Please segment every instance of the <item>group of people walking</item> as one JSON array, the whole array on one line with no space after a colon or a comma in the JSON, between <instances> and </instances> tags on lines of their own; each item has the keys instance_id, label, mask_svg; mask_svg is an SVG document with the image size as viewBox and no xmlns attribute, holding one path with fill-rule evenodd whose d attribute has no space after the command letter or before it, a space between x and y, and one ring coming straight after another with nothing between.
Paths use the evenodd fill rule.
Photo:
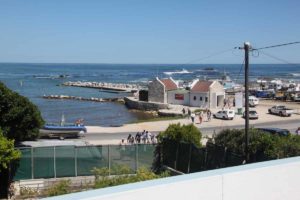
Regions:
<instances>
[{"instance_id":1,"label":"group of people walking","mask_svg":"<svg viewBox=\"0 0 300 200\"><path fill-rule=\"evenodd\" d=\"M148 131L144 130L142 131L144 132L137 132L135 136L131 134L128 135L127 140L127 144L153 144L157 143L157 137L155 133L152 133ZM123 139L122 138L121 144L125 144L125 140Z\"/></svg>"},{"instance_id":2,"label":"group of people walking","mask_svg":"<svg viewBox=\"0 0 300 200\"><path fill-rule=\"evenodd\" d=\"M187 115L185 114L187 113L188 118L191 119L192 123L195 123L197 116L199 120L199 123L197 124L203 124L201 123L205 120L204 118L206 114L206 116L207 121L211 121L211 116L212 114L210 110L208 109L204 110L206 111L201 111L198 113L197 114L193 112L188 108L186 112L186 110L184 107L182 110L183 115Z\"/></svg>"}]
</instances>

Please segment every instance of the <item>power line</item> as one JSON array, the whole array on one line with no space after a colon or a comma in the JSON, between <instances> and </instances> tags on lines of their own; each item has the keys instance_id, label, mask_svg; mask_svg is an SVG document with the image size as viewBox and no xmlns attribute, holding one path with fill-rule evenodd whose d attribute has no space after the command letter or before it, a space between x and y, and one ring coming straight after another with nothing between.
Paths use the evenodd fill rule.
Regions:
<instances>
[{"instance_id":1,"label":"power line","mask_svg":"<svg viewBox=\"0 0 300 200\"><path fill-rule=\"evenodd\" d=\"M241 65L237 78L236 77L235 82L237 82L240 78L241 73L244 65L245 63L245 59L244 59L242 64Z\"/></svg>"},{"instance_id":2,"label":"power line","mask_svg":"<svg viewBox=\"0 0 300 200\"><path fill-rule=\"evenodd\" d=\"M278 61L282 62L286 64L292 65L299 66L299 64L291 63L288 61L284 59L271 55L270 54L263 51L259 51L260 53L264 55L274 59Z\"/></svg>"},{"instance_id":3,"label":"power line","mask_svg":"<svg viewBox=\"0 0 300 200\"><path fill-rule=\"evenodd\" d=\"M285 46L289 45L298 44L300 43L300 41L295 41L297 42L293 42L280 44L268 46L259 48L252 48L252 50L257 50L266 49L278 47Z\"/></svg>"},{"instance_id":4,"label":"power line","mask_svg":"<svg viewBox=\"0 0 300 200\"><path fill-rule=\"evenodd\" d=\"M230 49L228 49L221 51L216 52L204 57L197 59L191 61L184 64L189 64L193 63L197 61L201 61L209 58L223 54L233 50L231 47Z\"/></svg>"}]
</instances>

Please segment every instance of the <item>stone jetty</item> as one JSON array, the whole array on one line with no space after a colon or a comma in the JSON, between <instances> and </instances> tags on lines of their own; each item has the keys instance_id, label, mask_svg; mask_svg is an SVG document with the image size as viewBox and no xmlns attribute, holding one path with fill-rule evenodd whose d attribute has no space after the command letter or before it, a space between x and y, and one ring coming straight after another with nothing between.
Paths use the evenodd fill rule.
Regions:
<instances>
[{"instance_id":1,"label":"stone jetty","mask_svg":"<svg viewBox=\"0 0 300 200\"><path fill-rule=\"evenodd\" d=\"M114 91L125 92L133 93L138 91L139 90L139 86L135 84L127 84L115 83L97 82L84 82L80 81L74 82L69 81L62 84L64 86L83 87L90 88L94 88L98 89Z\"/></svg>"},{"instance_id":2,"label":"stone jetty","mask_svg":"<svg viewBox=\"0 0 300 200\"><path fill-rule=\"evenodd\" d=\"M55 99L72 100L85 101L102 102L115 102L124 103L124 102L123 98L101 98L89 97L91 98L80 97L64 95L43 95L43 98L46 99Z\"/></svg>"}]
</instances>

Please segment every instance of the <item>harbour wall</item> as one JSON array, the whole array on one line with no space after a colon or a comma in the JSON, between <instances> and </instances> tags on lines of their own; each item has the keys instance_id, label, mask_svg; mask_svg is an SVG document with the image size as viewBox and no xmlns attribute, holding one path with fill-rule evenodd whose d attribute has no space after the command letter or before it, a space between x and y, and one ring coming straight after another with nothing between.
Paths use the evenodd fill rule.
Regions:
<instances>
[{"instance_id":1,"label":"harbour wall","mask_svg":"<svg viewBox=\"0 0 300 200\"><path fill-rule=\"evenodd\" d=\"M130 92L132 93L138 91L139 87L138 85L130 84L120 84L114 83L96 82L80 82L82 81L73 82L69 81L62 84L64 86L82 87L89 88L101 89L106 90L124 92Z\"/></svg>"},{"instance_id":2,"label":"harbour wall","mask_svg":"<svg viewBox=\"0 0 300 200\"><path fill-rule=\"evenodd\" d=\"M139 101L135 99L132 97L124 97L125 105L130 109L144 110L148 111L152 110L157 111L161 109L168 109L168 104L152 102Z\"/></svg>"},{"instance_id":3,"label":"harbour wall","mask_svg":"<svg viewBox=\"0 0 300 200\"><path fill-rule=\"evenodd\" d=\"M91 98L80 97L64 95L44 95L43 98L46 99L55 99L72 100L85 101L102 102L115 102L124 103L124 100L121 98L101 98L89 97Z\"/></svg>"}]
</instances>

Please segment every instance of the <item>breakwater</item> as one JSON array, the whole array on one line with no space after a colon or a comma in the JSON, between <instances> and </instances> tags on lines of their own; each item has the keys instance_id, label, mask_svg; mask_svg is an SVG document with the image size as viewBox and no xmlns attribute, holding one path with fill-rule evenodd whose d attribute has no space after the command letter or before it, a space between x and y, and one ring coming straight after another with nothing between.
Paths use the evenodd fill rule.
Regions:
<instances>
[{"instance_id":1,"label":"breakwater","mask_svg":"<svg viewBox=\"0 0 300 200\"><path fill-rule=\"evenodd\" d=\"M68 100L72 100L85 101L102 102L113 102L124 103L124 99L122 98L98 98L92 97L88 98L82 97L73 96L63 95L44 95L43 98L46 99L51 99Z\"/></svg>"},{"instance_id":2,"label":"breakwater","mask_svg":"<svg viewBox=\"0 0 300 200\"><path fill-rule=\"evenodd\" d=\"M157 111L161 109L168 109L168 104L161 103L151 102L140 101L136 99L133 97L124 97L125 104L129 109L133 109L145 111Z\"/></svg>"},{"instance_id":3,"label":"breakwater","mask_svg":"<svg viewBox=\"0 0 300 200\"><path fill-rule=\"evenodd\" d=\"M74 82L69 81L64 83L61 85L66 86L81 87L92 88L111 91L128 92L133 93L138 91L139 90L139 86L135 84L125 84L115 83L97 82L84 82L80 81Z\"/></svg>"}]
</instances>

